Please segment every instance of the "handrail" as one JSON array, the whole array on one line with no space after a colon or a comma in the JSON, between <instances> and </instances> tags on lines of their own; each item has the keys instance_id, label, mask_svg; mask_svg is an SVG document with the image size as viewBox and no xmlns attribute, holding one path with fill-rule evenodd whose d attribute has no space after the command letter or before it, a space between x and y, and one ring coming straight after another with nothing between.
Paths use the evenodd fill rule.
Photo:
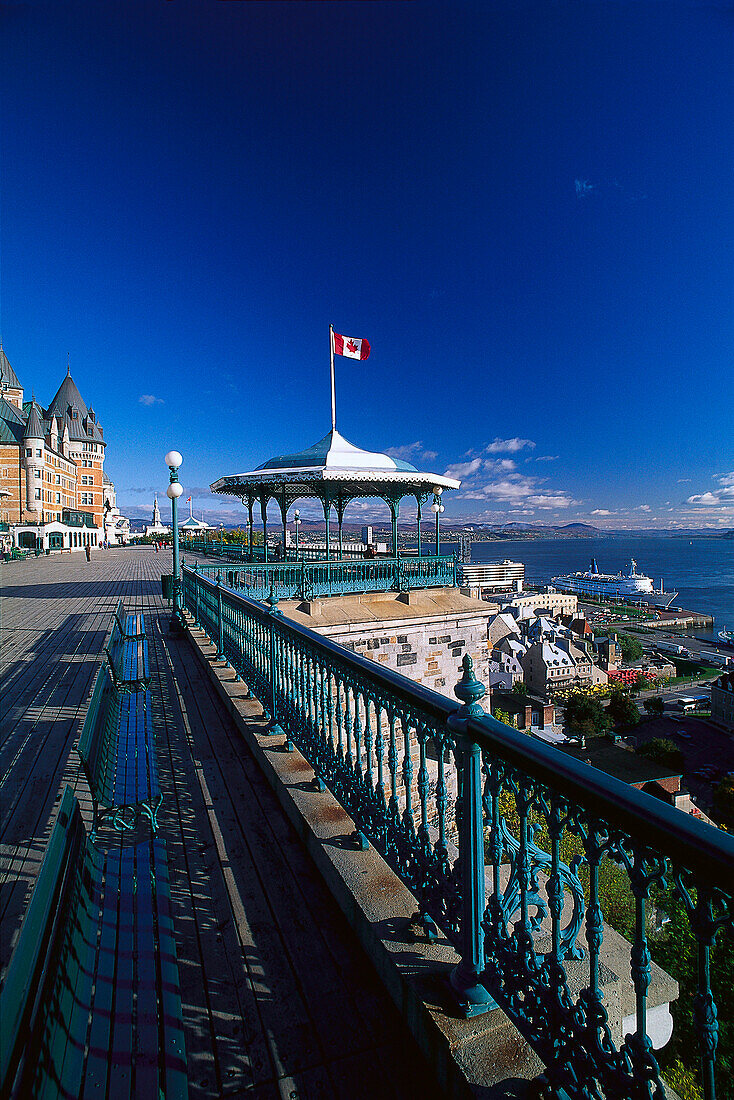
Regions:
<instances>
[{"instance_id":1,"label":"handrail","mask_svg":"<svg viewBox=\"0 0 734 1100\"><path fill-rule=\"evenodd\" d=\"M463 678L455 690L462 706L282 616L273 597L269 608L186 567L184 571L184 604L265 707L272 732L286 733L286 747L294 741L354 820L361 838L370 840L416 896L423 925L429 930L435 920L461 953L461 962L451 976L459 1011L470 1016L500 1003L544 1061L553 1095L577 1098L663 1096L660 1072L646 1029L651 945L645 914L654 893L665 889L686 914L700 954L695 1024L700 1044L704 1097L715 1100L716 1020L708 959L718 933L733 926L734 839L542 742L513 730L482 712L478 702L484 692L465 657ZM618 975L622 991L629 982L634 990L634 1032L624 1035L607 1013L602 986L611 973L600 961L605 936L599 868L608 861L623 876L632 899L634 933L628 972ZM583 990L569 983L565 960L587 958ZM587 868L585 886L577 874L582 864Z\"/></svg>"},{"instance_id":2,"label":"handrail","mask_svg":"<svg viewBox=\"0 0 734 1100\"><path fill-rule=\"evenodd\" d=\"M280 598L312 599L316 597L380 591L404 591L417 588L456 586L456 569L453 557L363 559L338 561L245 563L197 562L195 568L200 573L219 576L228 587L238 590L244 589L247 595L262 600L272 591Z\"/></svg>"},{"instance_id":3,"label":"handrail","mask_svg":"<svg viewBox=\"0 0 734 1100\"><path fill-rule=\"evenodd\" d=\"M645 828L652 831L660 848L680 862L704 862L711 885L720 885L729 875L734 882L734 836L724 833L577 759L536 738L529 737L487 714L469 719L468 730L482 749L501 753L511 763L525 768L541 782L558 786L559 792L578 802L590 796L598 805L601 814L623 828L633 828L644 817ZM438 723L444 723L457 708L456 702L422 684L414 682L397 672L349 650L301 623L288 619L288 629L296 636L336 658L349 670L369 677L376 686L395 695L406 704L418 703ZM235 596L248 605L248 612L261 623L269 622L270 611L257 601L239 592ZM216 584L207 578L205 582L216 591ZM680 860L682 852L689 858Z\"/></svg>"}]
</instances>

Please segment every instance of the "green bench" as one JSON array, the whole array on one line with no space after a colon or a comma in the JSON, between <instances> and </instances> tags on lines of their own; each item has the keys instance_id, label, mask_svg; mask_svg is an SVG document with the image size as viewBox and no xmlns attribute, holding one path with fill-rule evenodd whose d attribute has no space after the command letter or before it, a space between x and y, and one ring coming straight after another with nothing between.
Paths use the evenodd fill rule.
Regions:
<instances>
[{"instance_id":1,"label":"green bench","mask_svg":"<svg viewBox=\"0 0 734 1100\"><path fill-rule=\"evenodd\" d=\"M112 673L118 688L123 691L137 691L142 687L147 687L151 679L148 649L148 643L145 637L143 616L138 614L126 614L120 601L112 621L110 632L105 648Z\"/></svg>"},{"instance_id":2,"label":"green bench","mask_svg":"<svg viewBox=\"0 0 734 1100\"><path fill-rule=\"evenodd\" d=\"M78 802L67 786L0 996L0 1096L5 1100L92 1098L115 1100L186 1100L188 1093L182 1014L165 843L157 837L136 845L101 851L86 835Z\"/></svg>"},{"instance_id":3,"label":"green bench","mask_svg":"<svg viewBox=\"0 0 734 1100\"><path fill-rule=\"evenodd\" d=\"M140 637L144 636L145 632L144 618L142 613L125 612L123 600L120 598L115 611L115 616L122 634L127 637Z\"/></svg>"},{"instance_id":4,"label":"green bench","mask_svg":"<svg viewBox=\"0 0 734 1100\"><path fill-rule=\"evenodd\" d=\"M146 689L135 691L120 691L107 667L103 665L99 670L77 748L93 800L94 818L93 836L101 819L110 816L117 829L132 828L141 812L149 818L154 834L158 827L157 816L162 800L158 775L152 719L150 692ZM127 813L132 814L132 820L127 820Z\"/></svg>"}]
</instances>

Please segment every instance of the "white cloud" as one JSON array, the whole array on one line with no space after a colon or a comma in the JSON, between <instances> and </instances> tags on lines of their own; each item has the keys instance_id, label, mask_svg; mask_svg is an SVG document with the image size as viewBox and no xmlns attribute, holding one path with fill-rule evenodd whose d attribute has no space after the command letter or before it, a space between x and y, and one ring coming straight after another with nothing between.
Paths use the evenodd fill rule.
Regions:
<instances>
[{"instance_id":1,"label":"white cloud","mask_svg":"<svg viewBox=\"0 0 734 1100\"><path fill-rule=\"evenodd\" d=\"M564 509L581 502L572 500L564 490L550 494L533 495L527 498L527 503L541 509Z\"/></svg>"},{"instance_id":2,"label":"white cloud","mask_svg":"<svg viewBox=\"0 0 734 1100\"><path fill-rule=\"evenodd\" d=\"M482 467L482 459L476 458L469 462L450 465L444 472L444 476L460 480L466 478L475 473Z\"/></svg>"},{"instance_id":3,"label":"white cloud","mask_svg":"<svg viewBox=\"0 0 734 1100\"><path fill-rule=\"evenodd\" d=\"M462 486L457 499L468 501L483 501L496 506L508 505L511 510L522 509L524 514L533 514L534 510L565 510L583 503L573 499L569 490L549 485L550 478L519 472L516 458L499 456L514 454L526 448L535 448L535 443L531 440L514 437L510 439L496 439L480 451L472 450L463 455L463 461L451 464L445 471L444 475L462 480ZM486 514L496 518L502 513L502 507L496 507ZM544 456L544 461L552 461L556 456Z\"/></svg>"},{"instance_id":4,"label":"white cloud","mask_svg":"<svg viewBox=\"0 0 734 1100\"><path fill-rule=\"evenodd\" d=\"M145 406L151 406L164 403L163 399L159 398L152 394L142 394L139 398L139 403Z\"/></svg>"},{"instance_id":5,"label":"white cloud","mask_svg":"<svg viewBox=\"0 0 734 1100\"><path fill-rule=\"evenodd\" d=\"M650 512L652 507L648 504L641 504L634 509L635 511Z\"/></svg>"},{"instance_id":6,"label":"white cloud","mask_svg":"<svg viewBox=\"0 0 734 1100\"><path fill-rule=\"evenodd\" d=\"M435 460L437 456L437 452L425 449L421 441L417 441L412 443L386 449L384 453L393 458L399 460L407 461L415 463L416 461L431 462Z\"/></svg>"},{"instance_id":7,"label":"white cloud","mask_svg":"<svg viewBox=\"0 0 734 1100\"><path fill-rule=\"evenodd\" d=\"M486 453L490 454L499 453L515 453L526 448L533 449L537 446L533 441L516 437L508 439L504 439L497 438L485 448Z\"/></svg>"},{"instance_id":8,"label":"white cloud","mask_svg":"<svg viewBox=\"0 0 734 1100\"><path fill-rule=\"evenodd\" d=\"M559 459L559 455L546 455L542 456L538 456L534 461L541 462L546 462L555 461Z\"/></svg>"},{"instance_id":9,"label":"white cloud","mask_svg":"<svg viewBox=\"0 0 734 1100\"><path fill-rule=\"evenodd\" d=\"M716 475L714 479L719 483L719 487L713 491L707 491L701 494L695 494L687 499L685 503L694 505L716 507L734 502L734 471L724 474Z\"/></svg>"},{"instance_id":10,"label":"white cloud","mask_svg":"<svg viewBox=\"0 0 734 1100\"><path fill-rule=\"evenodd\" d=\"M589 514L599 516L608 516L616 514L615 512L607 509L595 509Z\"/></svg>"}]
</instances>

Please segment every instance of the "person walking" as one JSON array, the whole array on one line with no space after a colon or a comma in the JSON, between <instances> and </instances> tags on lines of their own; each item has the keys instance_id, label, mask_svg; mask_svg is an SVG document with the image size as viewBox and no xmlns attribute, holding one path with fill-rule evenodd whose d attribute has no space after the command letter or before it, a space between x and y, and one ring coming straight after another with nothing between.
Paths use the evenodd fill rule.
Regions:
<instances>
[{"instance_id":1,"label":"person walking","mask_svg":"<svg viewBox=\"0 0 734 1100\"><path fill-rule=\"evenodd\" d=\"M86 544L85 549L86 558L87 562L90 562L91 558L91 548L89 544Z\"/></svg>"}]
</instances>

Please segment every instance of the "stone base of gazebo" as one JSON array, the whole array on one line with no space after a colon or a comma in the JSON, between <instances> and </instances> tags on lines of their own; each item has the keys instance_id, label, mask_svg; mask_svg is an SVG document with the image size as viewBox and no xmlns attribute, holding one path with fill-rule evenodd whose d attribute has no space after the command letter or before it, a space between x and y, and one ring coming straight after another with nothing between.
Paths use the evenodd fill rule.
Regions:
<instances>
[{"instance_id":1,"label":"stone base of gazebo","mask_svg":"<svg viewBox=\"0 0 734 1100\"><path fill-rule=\"evenodd\" d=\"M463 595L455 588L416 589L406 593L392 592L333 597L327 599L306 601L286 600L279 605L285 615L316 630L352 651L402 673L413 680L453 698L453 687L461 675L463 657L467 652L473 659L476 676L488 685L487 668L491 650L487 637L489 620L498 610L497 605Z\"/></svg>"}]
</instances>

